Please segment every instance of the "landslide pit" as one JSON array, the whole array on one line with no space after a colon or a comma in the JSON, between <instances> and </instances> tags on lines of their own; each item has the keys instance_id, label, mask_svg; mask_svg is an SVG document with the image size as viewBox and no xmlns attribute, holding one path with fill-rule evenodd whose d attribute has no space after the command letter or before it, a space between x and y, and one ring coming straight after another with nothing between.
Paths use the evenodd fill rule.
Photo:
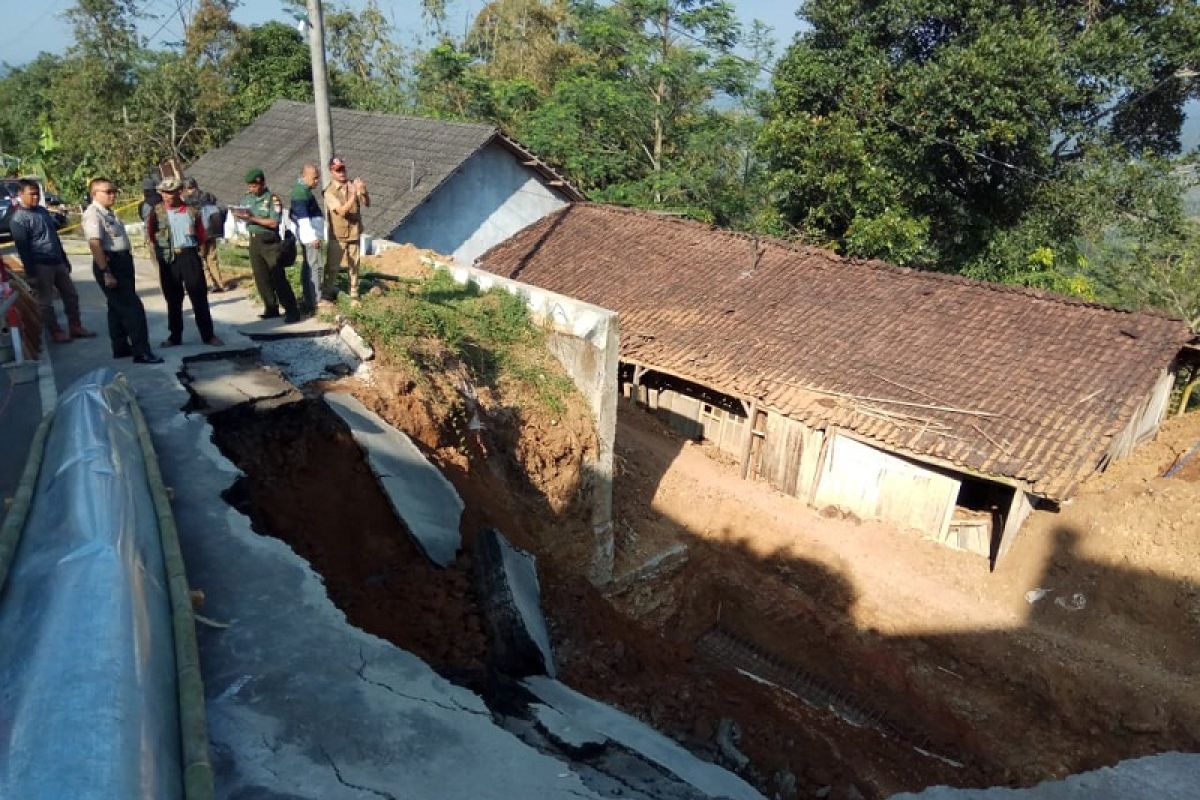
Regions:
<instances>
[{"instance_id":1,"label":"landslide pit","mask_svg":"<svg viewBox=\"0 0 1200 800\"><path fill-rule=\"evenodd\" d=\"M436 669L498 703L471 579L470 542L481 527L494 527L537 558L544 608L562 681L651 724L694 751L743 775L770 797L878 798L931 785L1028 785L1141 755L1200 747L1200 547L1195 515L1200 504L1194 466L1172 480L1159 476L1200 437L1200 414L1168 426L1160 440L1083 488L1078 502L1055 513L1037 512L1002 568L990 575L982 561L871 523L827 519L760 484L738 481L737 469L674 435L646 412L621 408L614 487L618 580L601 591L583 579L591 540L582 466L597 448L587 412L577 397L555 411L518 386L479 386L474 394L485 428L471 439L461 387L471 376L451 358L437 356L444 368L421 374L384 353L369 383L352 378L308 385L309 399L272 409L237 407L211 415L217 444L247 474L227 494L262 533L285 539L324 576L331 597L353 623L415 653ZM414 440L464 500L462 555L446 571L430 567L390 512L350 435L316 399L325 390L347 391ZM1053 601L1085 593L1088 607L1076 611ZM1047 599L1031 606L1023 597L1032 588L1051 589Z\"/></svg>"},{"instance_id":2,"label":"landslide pit","mask_svg":"<svg viewBox=\"0 0 1200 800\"><path fill-rule=\"evenodd\" d=\"M470 540L484 526L498 527L517 545L538 555L545 611L563 681L670 734L700 755L741 773L769 796L881 797L942 782L958 785L1026 784L1151 752L1195 748L1194 665L1159 666L1144 653L1121 655L1112 641L1069 633L1096 623L1051 606L1009 630L950 630L901 635L876 608L864 616L862 590L823 558L802 558L780 549L766 555L751 542L768 531L691 485L686 492L671 483L674 462L710 458L700 448L676 441L643 412L622 413L617 483L618 563L633 575L601 593L582 578L588 515L578 499L579 464L593 442L586 427L572 428L564 415L502 407L489 416L481 450L463 441L460 414L397 371L379 368L371 385L348 379L321 387L348 391L415 439L455 486L465 502L462 555L445 571L430 566L393 515L348 431L316 398L263 409L242 405L211 415L217 445L247 474L228 491L227 500L249 515L258 531L284 539L323 575L331 597L352 623L418 655L447 677L487 695L495 687L471 577ZM682 542L686 556L638 577L644 553ZM707 535L678 508L682 502L697 510L711 502ZM1187 652L1185 615L1165 652ZM1061 560L1056 574L1090 575L1087 562ZM1096 602L1112 603L1094 574L1088 590ZM877 560L904 542L879 535ZM965 569L953 553L933 566ZM923 566L898 557L888 572ZM1186 480L1164 485L1163 492L1198 486ZM897 607L917 612L894 586ZM837 520L835 534L862 528ZM983 587L986 571L968 573ZM727 720L741 736L730 742ZM1012 575L997 581L1022 588ZM953 584L953 574L933 575Z\"/></svg>"}]
</instances>

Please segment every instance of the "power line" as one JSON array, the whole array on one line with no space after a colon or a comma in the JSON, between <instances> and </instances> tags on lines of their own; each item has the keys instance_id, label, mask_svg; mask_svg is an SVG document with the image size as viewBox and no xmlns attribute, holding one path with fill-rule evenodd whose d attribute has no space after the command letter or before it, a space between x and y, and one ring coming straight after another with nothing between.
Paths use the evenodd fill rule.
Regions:
<instances>
[{"instance_id":1,"label":"power line","mask_svg":"<svg viewBox=\"0 0 1200 800\"><path fill-rule=\"evenodd\" d=\"M53 0L55 1L46 6L42 13L29 23L15 33L10 35L11 40L19 38L39 25L59 7L60 7L65 0Z\"/></svg>"},{"instance_id":2,"label":"power line","mask_svg":"<svg viewBox=\"0 0 1200 800\"><path fill-rule=\"evenodd\" d=\"M162 23L146 40L149 45L168 25L174 21L174 17L171 12L167 12ZM184 0L177 0L176 5L175 12L182 15L183 11L183 4Z\"/></svg>"}]
</instances>

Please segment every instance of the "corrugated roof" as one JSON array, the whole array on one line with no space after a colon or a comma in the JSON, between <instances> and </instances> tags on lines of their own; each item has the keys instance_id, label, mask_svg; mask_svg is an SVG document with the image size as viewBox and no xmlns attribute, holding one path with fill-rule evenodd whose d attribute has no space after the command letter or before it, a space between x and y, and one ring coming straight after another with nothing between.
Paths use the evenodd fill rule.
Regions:
<instances>
[{"instance_id":1,"label":"corrugated roof","mask_svg":"<svg viewBox=\"0 0 1200 800\"><path fill-rule=\"evenodd\" d=\"M476 152L493 142L512 152L515 158L536 171L567 200L582 200L582 194L515 141L501 134L491 125L447 121L334 108L331 112L336 153L347 161L352 176L362 176L368 183L373 204L363 212L365 230L373 235L386 237ZM244 175L249 168L262 167L272 190L286 198L305 161L318 161L318 145L314 106L281 99L226 144L203 155L187 168L187 174L225 203L235 202L245 191Z\"/></svg>"},{"instance_id":2,"label":"corrugated roof","mask_svg":"<svg viewBox=\"0 0 1200 800\"><path fill-rule=\"evenodd\" d=\"M622 358L656 368L733 395L751 399L816 427L838 426L894 451L944 461L978 473L1025 482L1034 493L1061 500L1098 468L1114 436L1128 424L1160 375L1192 335L1184 322L1150 314L1126 312L1058 295L839 257L827 251L723 230L654 213L577 203L555 212L484 254L478 261L484 269L615 310L620 314Z\"/></svg>"}]
</instances>

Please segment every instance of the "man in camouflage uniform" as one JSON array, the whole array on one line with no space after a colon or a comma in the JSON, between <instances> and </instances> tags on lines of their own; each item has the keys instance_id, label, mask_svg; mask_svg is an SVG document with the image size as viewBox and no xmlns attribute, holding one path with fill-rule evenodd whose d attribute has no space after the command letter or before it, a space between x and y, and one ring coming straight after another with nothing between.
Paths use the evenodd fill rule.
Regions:
<instances>
[{"instance_id":1,"label":"man in camouflage uniform","mask_svg":"<svg viewBox=\"0 0 1200 800\"><path fill-rule=\"evenodd\" d=\"M281 263L282 233L280 224L282 209L281 199L267 188L264 172L255 167L246 173L247 192L241 199L241 208L234 210L235 216L246 223L250 238L249 253L257 290L264 303L264 313L259 316L264 319L279 317L279 306L283 305L286 323L298 322L301 318L294 293Z\"/></svg>"}]
</instances>

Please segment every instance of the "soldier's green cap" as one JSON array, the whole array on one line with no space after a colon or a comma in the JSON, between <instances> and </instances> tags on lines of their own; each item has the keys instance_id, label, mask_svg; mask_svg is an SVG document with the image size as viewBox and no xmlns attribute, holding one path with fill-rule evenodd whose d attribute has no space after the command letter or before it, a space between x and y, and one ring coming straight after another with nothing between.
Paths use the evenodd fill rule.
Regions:
<instances>
[{"instance_id":1,"label":"soldier's green cap","mask_svg":"<svg viewBox=\"0 0 1200 800\"><path fill-rule=\"evenodd\" d=\"M245 173L244 180L247 184L258 180L265 180L265 175L262 169L258 168L252 168Z\"/></svg>"}]
</instances>

